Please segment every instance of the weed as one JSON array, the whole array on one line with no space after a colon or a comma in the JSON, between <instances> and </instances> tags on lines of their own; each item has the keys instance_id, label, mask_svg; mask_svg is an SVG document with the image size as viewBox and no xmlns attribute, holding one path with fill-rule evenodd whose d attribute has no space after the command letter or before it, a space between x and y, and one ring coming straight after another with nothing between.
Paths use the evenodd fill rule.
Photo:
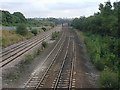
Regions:
<instances>
[{"instance_id":1,"label":"weed","mask_svg":"<svg viewBox=\"0 0 120 90\"><path fill-rule=\"evenodd\" d=\"M116 73L111 72L111 71L106 70L104 71L100 74L100 87L103 88L120 88L119 85L118 78L118 74Z\"/></svg>"},{"instance_id":2,"label":"weed","mask_svg":"<svg viewBox=\"0 0 120 90\"><path fill-rule=\"evenodd\" d=\"M38 30L36 29L34 29L30 32L32 33L36 36L38 34Z\"/></svg>"},{"instance_id":3,"label":"weed","mask_svg":"<svg viewBox=\"0 0 120 90\"><path fill-rule=\"evenodd\" d=\"M30 55L26 55L24 61L24 63L29 63L34 60L34 56Z\"/></svg>"},{"instance_id":4,"label":"weed","mask_svg":"<svg viewBox=\"0 0 120 90\"><path fill-rule=\"evenodd\" d=\"M55 40L58 36L59 32L56 32L56 31L52 33L51 40Z\"/></svg>"},{"instance_id":5,"label":"weed","mask_svg":"<svg viewBox=\"0 0 120 90\"><path fill-rule=\"evenodd\" d=\"M48 43L44 41L42 43L42 47L45 48L47 47Z\"/></svg>"}]
</instances>

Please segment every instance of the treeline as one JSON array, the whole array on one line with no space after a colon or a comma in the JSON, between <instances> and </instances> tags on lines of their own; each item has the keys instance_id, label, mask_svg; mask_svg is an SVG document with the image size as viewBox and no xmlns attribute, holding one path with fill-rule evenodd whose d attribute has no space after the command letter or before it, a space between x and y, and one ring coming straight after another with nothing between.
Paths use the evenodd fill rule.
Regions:
<instances>
[{"instance_id":1,"label":"treeline","mask_svg":"<svg viewBox=\"0 0 120 90\"><path fill-rule=\"evenodd\" d=\"M0 23L4 26L17 26L21 24L24 24L29 27L32 26L33 27L48 26L54 27L57 23L58 25L57 21L58 23L58 20L54 18L42 19L43 20L37 19L35 19L31 18L33 19L28 18L30 19L25 18L24 14L23 14L20 12L15 12L12 14L8 11L0 10L1 14L2 12L2 17L0 17L1 22Z\"/></svg>"},{"instance_id":2,"label":"treeline","mask_svg":"<svg viewBox=\"0 0 120 90\"><path fill-rule=\"evenodd\" d=\"M54 27L56 25L53 18L52 20L46 19L41 19L43 20L37 19L27 19L28 25L29 26L33 25L31 26L38 26L36 27L43 26L49 26Z\"/></svg>"},{"instance_id":3,"label":"treeline","mask_svg":"<svg viewBox=\"0 0 120 90\"><path fill-rule=\"evenodd\" d=\"M90 58L93 63L96 67L98 69L102 71L102 72L100 75L100 87L107 88L116 88L120 87L119 80L120 82L120 74L119 72L120 68L119 64L120 64L120 44L120 32L119 28L120 22L119 24L120 12L120 2L114 2L112 5L109 1L104 4L100 4L99 7L100 12L96 13L92 16L88 17L84 17L84 16L79 18L75 18L71 23L72 26L77 29L82 30L85 35L85 43L87 47Z\"/></svg>"},{"instance_id":4,"label":"treeline","mask_svg":"<svg viewBox=\"0 0 120 90\"><path fill-rule=\"evenodd\" d=\"M26 24L27 22L27 20L24 15L20 12L15 12L12 14L7 11L3 11L4 10L0 11L1 12L2 12L2 25L7 26L15 25L20 24L24 24L22 23Z\"/></svg>"},{"instance_id":5,"label":"treeline","mask_svg":"<svg viewBox=\"0 0 120 90\"><path fill-rule=\"evenodd\" d=\"M117 13L120 13L120 2L114 2L112 7L111 2L106 2L106 4L105 5L101 4L100 3L99 8L100 12L96 13L92 16L88 17L87 18L83 16L84 17L79 18L75 18L72 23L72 27L73 26L78 29L83 30L92 31L92 33L100 34L100 35L104 36L109 35L117 37L118 35L119 32L120 34L120 30L118 30L119 23L118 22L118 15L120 18L120 14Z\"/></svg>"}]
</instances>

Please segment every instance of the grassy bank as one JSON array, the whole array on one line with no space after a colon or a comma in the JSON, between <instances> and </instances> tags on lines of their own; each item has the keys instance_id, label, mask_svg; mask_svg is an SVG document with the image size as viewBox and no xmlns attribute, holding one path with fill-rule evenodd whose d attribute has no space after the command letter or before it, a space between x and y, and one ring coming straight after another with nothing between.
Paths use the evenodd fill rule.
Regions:
<instances>
[{"instance_id":1,"label":"grassy bank","mask_svg":"<svg viewBox=\"0 0 120 90\"><path fill-rule=\"evenodd\" d=\"M23 40L29 38L33 36L33 34L29 32L28 34L24 36L17 34L16 35L16 31L12 30L2 30L2 48L6 47L13 44Z\"/></svg>"},{"instance_id":2,"label":"grassy bank","mask_svg":"<svg viewBox=\"0 0 120 90\"><path fill-rule=\"evenodd\" d=\"M43 29L34 29L32 30L28 30L28 33L25 35L23 35L17 34L15 30L2 30L2 32L0 33L2 33L1 37L2 43L2 48L4 48L8 46L18 42L26 39L31 38L31 37L41 33L44 32ZM50 28L45 29L47 30Z\"/></svg>"},{"instance_id":3,"label":"grassy bank","mask_svg":"<svg viewBox=\"0 0 120 90\"><path fill-rule=\"evenodd\" d=\"M93 34L90 32L82 32L78 31L81 36L82 34L82 38L84 39L85 44L87 48L87 51L89 55L91 61L100 72L99 82L99 86L102 88L118 88L119 86L119 82L118 84L119 79L117 78L119 78L118 73L119 75L119 59L120 59L117 53L118 48L116 47L118 47L118 43L120 40L113 37L108 36L104 36L104 37L97 34Z\"/></svg>"}]
</instances>

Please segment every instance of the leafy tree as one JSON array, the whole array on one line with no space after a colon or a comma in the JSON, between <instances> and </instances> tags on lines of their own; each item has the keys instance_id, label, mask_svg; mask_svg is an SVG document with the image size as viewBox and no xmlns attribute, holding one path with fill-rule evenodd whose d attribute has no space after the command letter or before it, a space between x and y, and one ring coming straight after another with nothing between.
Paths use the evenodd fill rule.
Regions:
<instances>
[{"instance_id":1,"label":"leafy tree","mask_svg":"<svg viewBox=\"0 0 120 90\"><path fill-rule=\"evenodd\" d=\"M120 2L114 2L112 7L111 1L110 3L109 1L104 4L100 4L99 7L100 12L97 13L92 16L86 17L75 18L71 23L71 25L75 28L80 30L84 32L87 38L86 39L86 45L88 49L88 51L90 55L91 60L96 67L97 69L102 70L104 71L100 76L100 79L101 87L108 88L114 88L118 87L118 83L117 79L120 78L120 77L117 76L118 72L120 68L119 66L120 60L120 54L119 56L120 50L119 46L120 44L120 32L119 28L120 28L119 22L120 14ZM108 68L109 70L109 72L105 71L105 69ZM115 78L110 78L110 77L114 77Z\"/></svg>"},{"instance_id":2,"label":"leafy tree","mask_svg":"<svg viewBox=\"0 0 120 90\"><path fill-rule=\"evenodd\" d=\"M2 11L2 21L3 25L13 24L13 16L7 11Z\"/></svg>"},{"instance_id":3,"label":"leafy tree","mask_svg":"<svg viewBox=\"0 0 120 90\"><path fill-rule=\"evenodd\" d=\"M12 26L17 25L21 23L27 23L27 20L22 13L18 12L16 12L12 14L11 14L7 11L5 11L1 10L2 14L2 24L6 26Z\"/></svg>"},{"instance_id":4,"label":"leafy tree","mask_svg":"<svg viewBox=\"0 0 120 90\"><path fill-rule=\"evenodd\" d=\"M14 12L13 15L17 17L19 17L19 20L18 18L16 19L20 22L18 23L26 23L27 20L26 19L22 13L20 12Z\"/></svg>"}]
</instances>

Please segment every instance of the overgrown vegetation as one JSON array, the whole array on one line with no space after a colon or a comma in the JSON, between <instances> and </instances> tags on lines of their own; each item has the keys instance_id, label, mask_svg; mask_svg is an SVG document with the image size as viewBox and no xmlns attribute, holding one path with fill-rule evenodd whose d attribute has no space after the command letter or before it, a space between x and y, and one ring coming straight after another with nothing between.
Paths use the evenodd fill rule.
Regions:
<instances>
[{"instance_id":1,"label":"overgrown vegetation","mask_svg":"<svg viewBox=\"0 0 120 90\"><path fill-rule=\"evenodd\" d=\"M104 70L100 75L100 87L105 88L118 88L119 84L118 79L118 74L110 71L108 70Z\"/></svg>"},{"instance_id":2,"label":"overgrown vegetation","mask_svg":"<svg viewBox=\"0 0 120 90\"><path fill-rule=\"evenodd\" d=\"M46 31L46 28L44 27L42 27L43 31Z\"/></svg>"},{"instance_id":3,"label":"overgrown vegetation","mask_svg":"<svg viewBox=\"0 0 120 90\"><path fill-rule=\"evenodd\" d=\"M120 30L117 28L119 27L118 18L120 15L120 2L114 2L112 7L111 1L110 3L109 1L104 4L100 4L99 7L100 12L96 13L92 16L85 18L87 17L76 18L72 21L71 25L76 28L82 31L84 31L83 32L85 36L85 41L90 58L92 62L96 67L97 69L102 71L100 75L100 87L105 88L120 88L119 79L120 81L119 69L120 71L119 63L120 65L120 57L119 55L120 51L120 47L117 46L120 46L120 40L119 36Z\"/></svg>"},{"instance_id":4,"label":"overgrown vegetation","mask_svg":"<svg viewBox=\"0 0 120 90\"><path fill-rule=\"evenodd\" d=\"M54 40L58 37L59 33L60 32L56 32L56 31L52 33L51 40Z\"/></svg>"},{"instance_id":5,"label":"overgrown vegetation","mask_svg":"<svg viewBox=\"0 0 120 90\"><path fill-rule=\"evenodd\" d=\"M16 33L21 35L25 35L24 36L28 34L28 30L25 24L20 24L22 25L17 26Z\"/></svg>"},{"instance_id":6,"label":"overgrown vegetation","mask_svg":"<svg viewBox=\"0 0 120 90\"><path fill-rule=\"evenodd\" d=\"M32 31L31 29L31 33L32 33L36 36L38 34L38 30L37 29L33 29Z\"/></svg>"},{"instance_id":7,"label":"overgrown vegetation","mask_svg":"<svg viewBox=\"0 0 120 90\"><path fill-rule=\"evenodd\" d=\"M21 35L16 33L16 31L12 30L2 30L2 48L6 47L13 44L23 40L27 38L29 38L33 36L30 32L27 33L30 33L24 36Z\"/></svg>"},{"instance_id":8,"label":"overgrown vegetation","mask_svg":"<svg viewBox=\"0 0 120 90\"><path fill-rule=\"evenodd\" d=\"M41 45L42 45L43 48L46 48L48 44L46 41L43 41Z\"/></svg>"},{"instance_id":9,"label":"overgrown vegetation","mask_svg":"<svg viewBox=\"0 0 120 90\"><path fill-rule=\"evenodd\" d=\"M32 55L26 55L24 61L24 63L27 63L25 64L29 63L34 60L34 56Z\"/></svg>"}]
</instances>

